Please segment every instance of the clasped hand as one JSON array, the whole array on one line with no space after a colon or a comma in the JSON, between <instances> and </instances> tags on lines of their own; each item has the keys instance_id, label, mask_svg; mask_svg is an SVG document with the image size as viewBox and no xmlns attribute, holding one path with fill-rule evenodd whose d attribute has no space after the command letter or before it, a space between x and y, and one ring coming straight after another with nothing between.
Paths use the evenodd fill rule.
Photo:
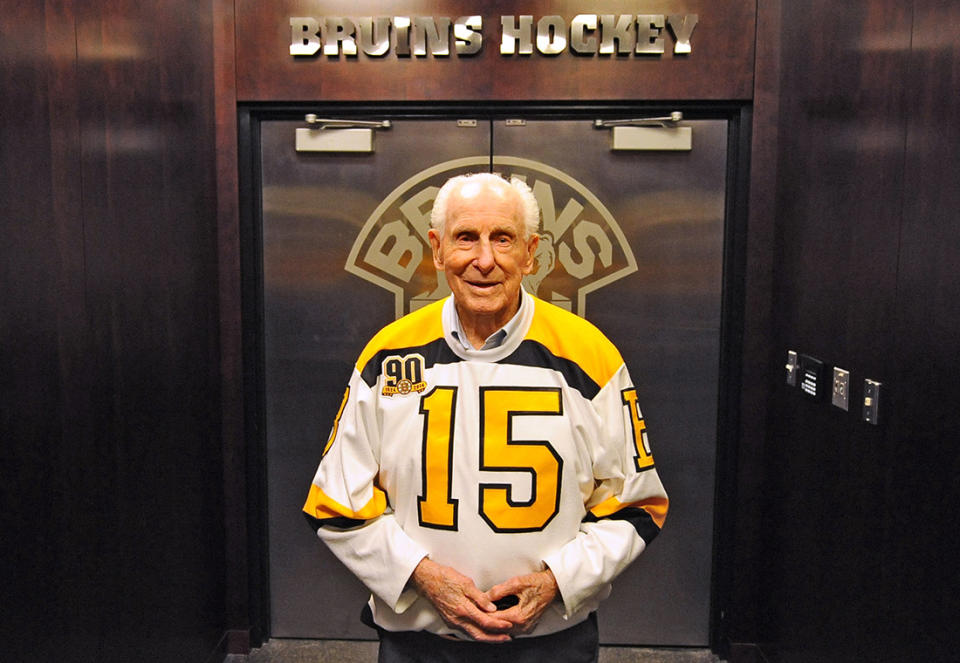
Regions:
<instances>
[{"instance_id":1,"label":"clasped hand","mask_svg":"<svg viewBox=\"0 0 960 663\"><path fill-rule=\"evenodd\" d=\"M434 562L424 557L411 575L411 581L420 594L430 600L446 624L465 633L477 641L494 643L507 642L514 636L530 633L547 607L554 599L559 591L551 569L514 577L483 592L479 590L471 579L452 568ZM517 596L519 603L499 611L494 602L511 595Z\"/></svg>"}]
</instances>

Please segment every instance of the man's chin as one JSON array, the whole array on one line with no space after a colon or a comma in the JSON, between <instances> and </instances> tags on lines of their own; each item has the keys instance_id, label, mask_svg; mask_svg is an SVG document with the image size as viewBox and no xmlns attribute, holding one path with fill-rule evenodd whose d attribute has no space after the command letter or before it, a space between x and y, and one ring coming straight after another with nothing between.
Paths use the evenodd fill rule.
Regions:
<instances>
[{"instance_id":1,"label":"man's chin","mask_svg":"<svg viewBox=\"0 0 960 663\"><path fill-rule=\"evenodd\" d=\"M477 293L472 290L470 292L461 297L456 299L459 309L467 314L487 316L498 314L509 308L508 301L499 294L494 292L486 293Z\"/></svg>"},{"instance_id":2,"label":"man's chin","mask_svg":"<svg viewBox=\"0 0 960 663\"><path fill-rule=\"evenodd\" d=\"M506 309L505 303L501 301L496 301L492 299L487 299L472 297L461 303L461 308L465 309L468 314L481 315L489 315L498 313Z\"/></svg>"}]
</instances>

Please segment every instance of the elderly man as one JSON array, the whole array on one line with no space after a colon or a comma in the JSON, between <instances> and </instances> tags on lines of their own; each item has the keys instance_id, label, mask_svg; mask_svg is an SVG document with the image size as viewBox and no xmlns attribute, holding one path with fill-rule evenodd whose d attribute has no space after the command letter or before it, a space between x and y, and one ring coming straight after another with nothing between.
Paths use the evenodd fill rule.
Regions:
<instances>
[{"instance_id":1,"label":"elderly man","mask_svg":"<svg viewBox=\"0 0 960 663\"><path fill-rule=\"evenodd\" d=\"M595 610L610 591L610 584L659 532L667 511L667 498L655 469L633 383L617 349L589 322L525 293L520 281L534 269L539 209L528 186L487 173L453 178L442 187L435 200L429 234L435 266L444 274L453 295L410 314L382 329L360 354L303 509L320 537L372 592L368 614L380 635L380 661L594 661L599 651Z\"/></svg>"}]
</instances>

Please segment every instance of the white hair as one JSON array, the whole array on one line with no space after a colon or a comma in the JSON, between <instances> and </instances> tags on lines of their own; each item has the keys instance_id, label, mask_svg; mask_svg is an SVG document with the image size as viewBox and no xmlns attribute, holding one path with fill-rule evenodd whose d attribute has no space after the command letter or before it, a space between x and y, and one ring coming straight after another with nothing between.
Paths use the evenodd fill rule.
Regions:
<instances>
[{"instance_id":1,"label":"white hair","mask_svg":"<svg viewBox=\"0 0 960 663\"><path fill-rule=\"evenodd\" d=\"M499 174L489 173L475 173L452 177L441 187L434 201L431 213L431 227L441 235L446 222L448 202L451 194L462 186L470 182L482 183L494 186L509 185L517 195L519 204L522 223L527 237L537 234L540 214L539 206L531 189L520 179L512 178L508 181Z\"/></svg>"}]
</instances>

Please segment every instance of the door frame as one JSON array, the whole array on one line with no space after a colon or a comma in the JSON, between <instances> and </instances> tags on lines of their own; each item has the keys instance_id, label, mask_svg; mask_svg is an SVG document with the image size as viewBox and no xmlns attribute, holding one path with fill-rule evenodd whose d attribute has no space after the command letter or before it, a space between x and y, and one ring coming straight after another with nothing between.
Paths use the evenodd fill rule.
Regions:
<instances>
[{"instance_id":1,"label":"door frame","mask_svg":"<svg viewBox=\"0 0 960 663\"><path fill-rule=\"evenodd\" d=\"M736 475L741 399L741 364L745 323L747 231L752 108L746 103L710 102L647 103L618 101L612 102L554 104L513 102L382 104L327 103L303 104L238 104L238 157L242 367L244 476L231 484L244 487L233 498L245 505L246 554L236 556L245 563L247 610L250 626L250 645L257 648L270 637L270 601L264 377L262 239L260 157L260 123L269 120L302 120L307 113L363 119L387 116L408 119L453 119L502 120L519 117L532 120L608 119L662 115L679 109L688 120L717 119L728 120L727 170L723 257L713 539L710 597L709 643L712 650L720 651L726 641L725 618L735 575L728 561L733 558L733 532L737 490Z\"/></svg>"}]
</instances>

